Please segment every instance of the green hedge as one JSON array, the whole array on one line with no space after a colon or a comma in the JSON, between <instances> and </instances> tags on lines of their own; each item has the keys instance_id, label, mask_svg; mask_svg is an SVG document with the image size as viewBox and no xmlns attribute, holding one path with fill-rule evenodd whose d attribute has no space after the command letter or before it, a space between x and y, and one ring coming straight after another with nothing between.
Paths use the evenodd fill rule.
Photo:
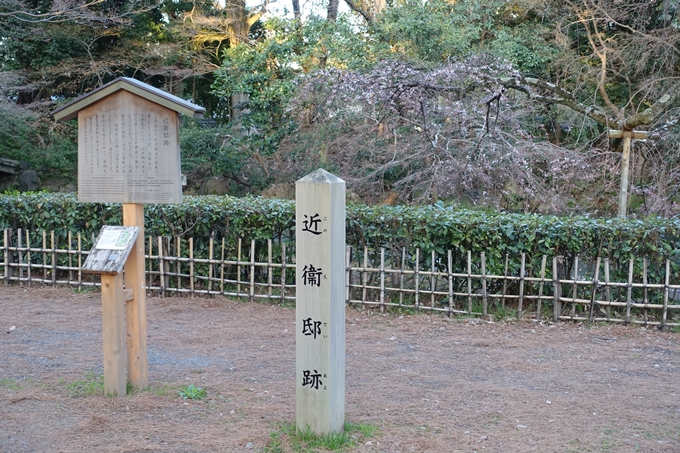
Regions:
<instances>
[{"instance_id":1,"label":"green hedge","mask_svg":"<svg viewBox=\"0 0 680 453\"><path fill-rule=\"evenodd\" d=\"M562 217L453 209L437 205L417 207L349 205L347 209L347 243L361 251L365 247L376 249L384 247L397 251L403 247L420 248L426 258L433 249L441 255L451 248L456 252L456 261L461 264L466 251L470 249L475 256L485 252L488 272L501 272L507 252L517 267L517 257L524 253L535 262L543 255L564 256L569 260L577 254L587 258L597 256L610 258L613 264L623 265L632 255L639 260L646 257L657 267L668 257L677 263L680 243L680 219L598 219L585 216ZM256 197L237 198L226 196L186 196L180 205L147 205L145 211L146 235L194 237L197 243L206 241L211 235L233 241L238 238L263 240L272 238L280 242L294 242L294 202ZM78 203L74 194L39 194L0 195L0 227L55 231L58 236L65 237L67 231L95 233L105 224L122 224L122 210L119 204Z\"/></svg>"}]
</instances>

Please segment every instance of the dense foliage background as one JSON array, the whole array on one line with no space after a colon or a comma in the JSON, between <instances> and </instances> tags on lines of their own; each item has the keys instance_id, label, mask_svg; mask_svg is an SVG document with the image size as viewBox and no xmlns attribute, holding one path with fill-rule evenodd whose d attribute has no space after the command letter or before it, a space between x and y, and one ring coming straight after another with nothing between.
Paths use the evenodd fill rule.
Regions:
<instances>
[{"instance_id":1,"label":"dense foliage background","mask_svg":"<svg viewBox=\"0 0 680 453\"><path fill-rule=\"evenodd\" d=\"M385 1L344 0L345 14L337 0L303 11L296 0L291 1L288 14L271 14L266 3L249 9L243 1L125 0L53 1L0 0L0 156L28 161L49 189L72 189L76 174L75 124L56 125L48 113L57 106L121 75L137 78L208 108L207 121L185 121L181 130L183 170L189 177L188 193L262 194L279 197L291 196L294 180L321 166L347 180L351 199L380 204L443 204L464 207L488 207L513 212L613 215L616 207L621 163L621 140L609 140L608 129L648 130L650 139L633 141L629 213L670 217L680 212L679 133L678 117L680 37L676 0L485 0L403 0Z\"/></svg>"}]
</instances>

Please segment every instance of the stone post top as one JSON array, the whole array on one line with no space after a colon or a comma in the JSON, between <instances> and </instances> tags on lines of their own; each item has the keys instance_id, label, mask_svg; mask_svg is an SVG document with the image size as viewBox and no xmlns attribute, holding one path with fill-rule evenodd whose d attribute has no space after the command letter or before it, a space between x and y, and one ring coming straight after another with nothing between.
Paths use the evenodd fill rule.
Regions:
<instances>
[{"instance_id":1,"label":"stone post top","mask_svg":"<svg viewBox=\"0 0 680 453\"><path fill-rule=\"evenodd\" d=\"M320 168L315 171L305 176L297 181L299 183L325 183L329 184L338 183L345 183L345 181L329 172L321 168Z\"/></svg>"}]
</instances>

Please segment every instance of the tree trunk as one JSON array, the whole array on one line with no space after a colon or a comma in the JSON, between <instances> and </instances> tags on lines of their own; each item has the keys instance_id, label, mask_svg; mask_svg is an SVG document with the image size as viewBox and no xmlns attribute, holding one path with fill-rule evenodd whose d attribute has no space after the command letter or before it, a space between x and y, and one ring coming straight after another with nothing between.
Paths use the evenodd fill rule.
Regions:
<instances>
[{"instance_id":1,"label":"tree trunk","mask_svg":"<svg viewBox=\"0 0 680 453\"><path fill-rule=\"evenodd\" d=\"M335 22L337 19L339 3L339 0L329 0L329 2L327 10L327 20L330 21Z\"/></svg>"}]
</instances>

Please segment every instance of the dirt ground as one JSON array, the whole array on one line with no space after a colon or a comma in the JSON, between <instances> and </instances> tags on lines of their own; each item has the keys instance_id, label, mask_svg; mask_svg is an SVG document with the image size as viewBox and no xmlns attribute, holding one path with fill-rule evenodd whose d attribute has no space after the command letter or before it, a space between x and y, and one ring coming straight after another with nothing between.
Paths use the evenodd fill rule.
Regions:
<instances>
[{"instance_id":1,"label":"dirt ground","mask_svg":"<svg viewBox=\"0 0 680 453\"><path fill-rule=\"evenodd\" d=\"M372 437L359 436L351 452L680 452L680 334L620 325L543 324L539 322L493 323L420 314L382 314L348 308L346 331L346 418L350 422L376 428ZM77 294L69 288L1 287L0 300L0 452L231 452L294 451L286 442L274 448L272 437L294 422L295 337L294 308L232 301L222 298L148 298L150 390L119 398L105 397L101 390L102 361L100 293ZM208 396L203 400L183 400L177 390L189 383L206 389Z\"/></svg>"}]
</instances>

